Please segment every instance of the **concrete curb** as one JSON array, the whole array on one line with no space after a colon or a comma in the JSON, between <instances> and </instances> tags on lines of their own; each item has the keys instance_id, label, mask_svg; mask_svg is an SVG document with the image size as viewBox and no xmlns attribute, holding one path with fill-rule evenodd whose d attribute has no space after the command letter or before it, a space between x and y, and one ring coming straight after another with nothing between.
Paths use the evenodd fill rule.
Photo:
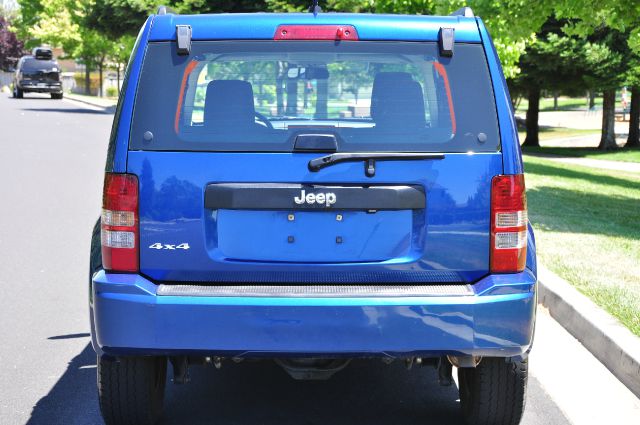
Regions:
<instances>
[{"instance_id":1,"label":"concrete curb","mask_svg":"<svg viewBox=\"0 0 640 425\"><path fill-rule=\"evenodd\" d=\"M549 309L551 316L555 319L571 334L578 340L623 383L640 399L640 338L631 333L628 329L582 294L567 282L538 263L539 302ZM560 360L570 363L572 359L561 359L562 353L558 353Z\"/></svg>"}]
</instances>

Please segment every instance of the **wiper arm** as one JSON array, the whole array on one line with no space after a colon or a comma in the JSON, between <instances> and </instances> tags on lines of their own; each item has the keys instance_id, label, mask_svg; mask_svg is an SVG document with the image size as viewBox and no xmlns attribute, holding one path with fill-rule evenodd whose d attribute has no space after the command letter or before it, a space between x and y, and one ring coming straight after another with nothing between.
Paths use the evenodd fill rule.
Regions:
<instances>
[{"instance_id":1,"label":"wiper arm","mask_svg":"<svg viewBox=\"0 0 640 425\"><path fill-rule=\"evenodd\" d=\"M338 163L349 162L366 161L365 172L367 176L372 177L375 173L375 160L384 161L405 160L428 159L439 160L444 158L444 154L438 153L393 153L375 152L373 153L360 152L356 153L335 153L310 160L308 164L309 171L316 172L321 169Z\"/></svg>"}]
</instances>

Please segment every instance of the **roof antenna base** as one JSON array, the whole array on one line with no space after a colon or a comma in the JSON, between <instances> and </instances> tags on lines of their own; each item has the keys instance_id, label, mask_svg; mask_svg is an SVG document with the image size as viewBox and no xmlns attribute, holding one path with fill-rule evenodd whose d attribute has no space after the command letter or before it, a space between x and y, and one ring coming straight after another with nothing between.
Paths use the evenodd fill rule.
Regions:
<instances>
[{"instance_id":1,"label":"roof antenna base","mask_svg":"<svg viewBox=\"0 0 640 425\"><path fill-rule=\"evenodd\" d=\"M322 10L320 6L318 4L318 0L314 0L312 5L309 7L308 11L314 14L315 17L317 14L322 12Z\"/></svg>"}]
</instances>

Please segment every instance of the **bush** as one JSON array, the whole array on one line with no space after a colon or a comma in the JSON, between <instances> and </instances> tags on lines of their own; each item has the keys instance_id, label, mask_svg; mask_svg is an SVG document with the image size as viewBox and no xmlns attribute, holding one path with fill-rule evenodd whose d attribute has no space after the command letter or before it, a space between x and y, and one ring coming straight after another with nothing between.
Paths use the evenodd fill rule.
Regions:
<instances>
[{"instance_id":1,"label":"bush","mask_svg":"<svg viewBox=\"0 0 640 425\"><path fill-rule=\"evenodd\" d=\"M106 90L106 96L109 97L118 97L118 89L115 87L108 87Z\"/></svg>"},{"instance_id":2,"label":"bush","mask_svg":"<svg viewBox=\"0 0 640 425\"><path fill-rule=\"evenodd\" d=\"M85 73L75 73L74 77L76 85L75 92L78 93L82 93L82 94L86 93L85 86ZM98 73L90 73L90 95L98 95L99 91L100 81Z\"/></svg>"}]
</instances>

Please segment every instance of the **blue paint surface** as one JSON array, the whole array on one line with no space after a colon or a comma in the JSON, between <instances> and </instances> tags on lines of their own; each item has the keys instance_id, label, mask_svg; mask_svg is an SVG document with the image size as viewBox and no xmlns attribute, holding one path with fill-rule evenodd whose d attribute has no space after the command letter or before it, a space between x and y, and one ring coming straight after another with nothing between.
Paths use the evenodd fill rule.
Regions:
<instances>
[{"instance_id":1,"label":"blue paint surface","mask_svg":"<svg viewBox=\"0 0 640 425\"><path fill-rule=\"evenodd\" d=\"M409 354L436 355L444 353L501 356L516 356L527 350L531 342L535 309L535 277L529 270L515 275L487 277L474 285L474 291L484 291L470 296L422 297L332 298L194 297L155 296L155 284L138 275L112 275L101 272L94 276L95 347L106 354L120 354L144 352L162 354L184 351L246 356L281 355L301 356L322 353L340 355L405 355Z\"/></svg>"},{"instance_id":2,"label":"blue paint surface","mask_svg":"<svg viewBox=\"0 0 640 425\"><path fill-rule=\"evenodd\" d=\"M192 40L257 39L273 39L277 27L284 24L313 25L351 25L356 28L360 40L395 40L418 41L437 41L440 27L453 27L456 31L456 41L480 43L480 38L474 18L454 17L440 17L405 15L355 14L322 13L315 16L310 13L290 13L286 14L266 13L252 14L179 15L169 15L155 16L149 41L164 41L176 39L175 25L192 25Z\"/></svg>"},{"instance_id":3,"label":"blue paint surface","mask_svg":"<svg viewBox=\"0 0 640 425\"><path fill-rule=\"evenodd\" d=\"M467 354L490 356L514 356L526 352L532 341L536 300L536 266L534 234L529 226L527 269L522 273L489 276L489 196L492 175L522 173L523 167L510 98L495 49L482 21L476 18L337 14L239 14L235 15L152 16L142 28L127 71L126 82L116 124L113 155L107 171L136 173L140 181L140 275L98 273L93 277L92 340L99 354L161 354L195 352L252 356L275 355L420 355ZM492 78L501 136L501 152L478 154L449 154L441 161L380 162L374 178L364 178L361 163L343 163L312 174L305 164L318 155L279 153L128 152L130 129L138 81L148 42L175 40L175 24L192 24L194 40L225 39L271 39L279 24L347 24L355 26L361 40L436 41L441 26L456 28L456 42L483 43ZM204 208L204 188L211 182L269 182L407 184L424 186L427 197L426 210L383 214L363 218L352 212L344 212L345 231L332 221L337 211L301 214L294 245L286 241L289 229L283 212L279 218L268 212L211 211ZM327 298L161 297L156 294L158 280L256 283L261 278L264 282L359 283L418 283L471 282L474 295L438 297ZM167 244L188 243L191 249L167 252L148 248L156 242ZM339 233L346 238L340 247L331 244ZM320 242L323 254L315 258L311 255ZM282 221L260 233L260 229L281 217ZM374 235L366 241L356 239L359 234ZM251 240L256 245L243 250Z\"/></svg>"}]
</instances>

